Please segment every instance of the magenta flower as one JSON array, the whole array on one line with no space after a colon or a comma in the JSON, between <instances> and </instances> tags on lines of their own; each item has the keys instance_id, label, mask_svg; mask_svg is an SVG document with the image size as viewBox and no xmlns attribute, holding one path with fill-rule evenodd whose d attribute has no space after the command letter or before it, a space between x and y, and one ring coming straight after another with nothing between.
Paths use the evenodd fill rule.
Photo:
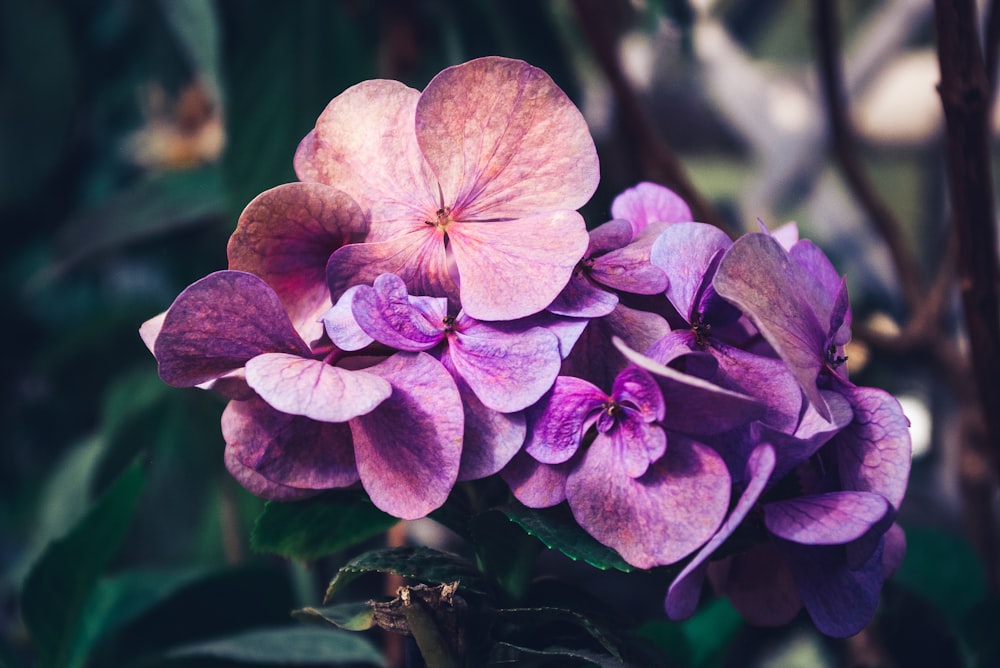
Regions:
<instances>
[{"instance_id":1,"label":"magenta flower","mask_svg":"<svg viewBox=\"0 0 1000 668\"><path fill-rule=\"evenodd\" d=\"M299 179L336 186L357 200L371 221L367 243L347 245L334 253L328 268L329 284L335 300L351 285L371 282L384 272L401 276L412 294L447 298L478 320L510 320L541 311L561 292L588 245L584 221L575 210L588 200L598 183L598 160L583 116L544 72L520 61L490 56L449 68L437 75L421 93L395 81L378 80L359 83L331 101L297 151L295 164Z\"/></svg>"}]
</instances>

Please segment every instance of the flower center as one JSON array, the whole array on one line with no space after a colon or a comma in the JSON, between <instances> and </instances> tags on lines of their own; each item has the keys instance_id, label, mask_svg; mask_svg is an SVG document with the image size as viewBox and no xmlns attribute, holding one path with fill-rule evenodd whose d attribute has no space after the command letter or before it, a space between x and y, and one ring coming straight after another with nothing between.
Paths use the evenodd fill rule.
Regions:
<instances>
[{"instance_id":1,"label":"flower center","mask_svg":"<svg viewBox=\"0 0 1000 668\"><path fill-rule=\"evenodd\" d=\"M703 347L707 344L711 329L711 325L703 320L701 313L696 313L693 317L691 325L691 328L695 336L695 341L698 346Z\"/></svg>"},{"instance_id":2,"label":"flower center","mask_svg":"<svg viewBox=\"0 0 1000 668\"><path fill-rule=\"evenodd\" d=\"M451 215L452 211L450 207L440 207L435 213L435 220L424 220L425 224L434 226L438 231L446 232L448 227L454 220Z\"/></svg>"}]
</instances>

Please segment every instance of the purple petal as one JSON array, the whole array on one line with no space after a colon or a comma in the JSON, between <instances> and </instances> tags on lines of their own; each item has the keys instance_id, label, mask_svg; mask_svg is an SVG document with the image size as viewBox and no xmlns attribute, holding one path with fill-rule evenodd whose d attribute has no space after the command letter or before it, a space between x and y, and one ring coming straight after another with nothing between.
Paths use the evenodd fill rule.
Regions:
<instances>
[{"instance_id":1,"label":"purple petal","mask_svg":"<svg viewBox=\"0 0 1000 668\"><path fill-rule=\"evenodd\" d=\"M711 379L718 370L719 364L716 356L697 345L694 333L690 330L675 330L660 339L646 349L644 355L665 366L670 366L682 372L702 378Z\"/></svg>"},{"instance_id":2,"label":"purple petal","mask_svg":"<svg viewBox=\"0 0 1000 668\"><path fill-rule=\"evenodd\" d=\"M383 274L376 278L372 287L363 286L358 289L352 302L352 312L359 326L377 341L392 348L413 352L432 348L444 338L444 320L447 313L447 300L442 297L416 304L411 303L404 280L393 274Z\"/></svg>"},{"instance_id":3,"label":"purple petal","mask_svg":"<svg viewBox=\"0 0 1000 668\"><path fill-rule=\"evenodd\" d=\"M590 274L596 282L624 292L647 295L663 293L668 287L668 276L662 269L650 263L649 254L649 245L634 243L623 248L609 252L595 259Z\"/></svg>"},{"instance_id":4,"label":"purple petal","mask_svg":"<svg viewBox=\"0 0 1000 668\"><path fill-rule=\"evenodd\" d=\"M450 341L449 350L454 367L484 404L492 409L506 413L520 411L535 403L552 385L559 373L561 363L559 339L546 329L538 327L515 333L511 333L461 317L456 322L456 331Z\"/></svg>"},{"instance_id":5,"label":"purple petal","mask_svg":"<svg viewBox=\"0 0 1000 668\"><path fill-rule=\"evenodd\" d=\"M839 393L822 390L823 395L831 414L831 422L822 418L811 404L807 404L801 420L794 433L790 435L779 430L760 423L754 425L754 434L758 440L773 443L780 455L774 478L779 479L808 459L853 419L853 412L848 402Z\"/></svg>"},{"instance_id":6,"label":"purple petal","mask_svg":"<svg viewBox=\"0 0 1000 668\"><path fill-rule=\"evenodd\" d=\"M176 386L193 386L216 378L241 367L250 359L262 353L285 352L297 355L310 355L310 349L295 330L276 294L261 278L245 272L221 271L209 275L188 287L175 300L165 315L154 349L161 378L169 384Z\"/></svg>"},{"instance_id":7,"label":"purple petal","mask_svg":"<svg viewBox=\"0 0 1000 668\"><path fill-rule=\"evenodd\" d=\"M600 542L613 548L629 563L640 568L671 564L690 554L710 537L724 517L729 501L730 479L723 460L710 448L681 437L673 438L664 456L652 465L644 476L634 480L618 468L616 455L610 441L599 436L585 454L579 467L567 479L566 495L577 522Z\"/></svg>"},{"instance_id":8,"label":"purple petal","mask_svg":"<svg viewBox=\"0 0 1000 668\"><path fill-rule=\"evenodd\" d=\"M556 211L511 220L477 223L455 223L448 229L452 249L460 278L461 304L467 315L480 320L511 320L536 313L550 304L567 284L588 243L588 237L582 217L574 211Z\"/></svg>"},{"instance_id":9,"label":"purple petal","mask_svg":"<svg viewBox=\"0 0 1000 668\"><path fill-rule=\"evenodd\" d=\"M844 553L845 547L841 545L829 546L802 545L781 540L778 547L785 555L796 582L802 602L819 631L829 636L841 638L853 635L862 630L872 618L877 605L882 582L881 573L882 549L877 549L860 569L849 569Z\"/></svg>"},{"instance_id":10,"label":"purple petal","mask_svg":"<svg viewBox=\"0 0 1000 668\"><path fill-rule=\"evenodd\" d=\"M803 270L770 235L755 233L741 236L724 256L714 280L715 288L721 296L734 303L751 319L798 380L809 401L815 404L821 416L829 420L830 414L815 383L825 363L826 322L820 324L807 299L810 280Z\"/></svg>"},{"instance_id":11,"label":"purple petal","mask_svg":"<svg viewBox=\"0 0 1000 668\"><path fill-rule=\"evenodd\" d=\"M381 274L395 274L403 280L411 294L450 298L457 301L458 289L451 274L450 262L442 235L431 227L422 226L384 242L351 244L339 249L332 254L327 265L327 280L333 298L338 299L350 287L360 284L371 285Z\"/></svg>"},{"instance_id":12,"label":"purple petal","mask_svg":"<svg viewBox=\"0 0 1000 668\"><path fill-rule=\"evenodd\" d=\"M396 81L373 80L360 83L346 90L331 101L318 118L315 129L304 138L295 155L295 169L300 180L318 182L341 189L353 198L370 217L370 242L383 241L419 227L441 206L437 183L418 146L414 126L418 92Z\"/></svg>"},{"instance_id":13,"label":"purple petal","mask_svg":"<svg viewBox=\"0 0 1000 668\"><path fill-rule=\"evenodd\" d=\"M611 209L612 217L618 219L625 219L631 222L637 234L645 229L650 223L659 222L673 223L691 221L693 218L689 207L681 198L672 191L660 185L648 182L642 182L624 191L614 199Z\"/></svg>"},{"instance_id":14,"label":"purple petal","mask_svg":"<svg viewBox=\"0 0 1000 668\"><path fill-rule=\"evenodd\" d=\"M807 289L805 296L812 307L820 324L826 327L835 321L834 326L830 333L835 334L833 341L838 344L846 343L850 338L851 315L846 297L846 284L822 250L810 241L805 239L797 242L788 250L791 256L811 280L805 282L803 287Z\"/></svg>"},{"instance_id":15,"label":"purple petal","mask_svg":"<svg viewBox=\"0 0 1000 668\"><path fill-rule=\"evenodd\" d=\"M773 542L765 542L757 545L745 552L709 564L708 575L715 589L725 594L729 600L747 622L760 626L782 626L791 622L801 609L802 605L796 584L786 560Z\"/></svg>"},{"instance_id":16,"label":"purple petal","mask_svg":"<svg viewBox=\"0 0 1000 668\"><path fill-rule=\"evenodd\" d=\"M358 480L350 432L346 424L318 422L304 417L290 415L273 409L260 399L255 398L247 401L230 401L222 415L222 431L227 447L238 462L271 483L302 489L319 490L349 486Z\"/></svg>"},{"instance_id":17,"label":"purple petal","mask_svg":"<svg viewBox=\"0 0 1000 668\"><path fill-rule=\"evenodd\" d=\"M386 380L370 373L339 368L318 360L309 359L283 353L267 353L251 359L246 365L247 383L269 404L277 410L293 415L299 415L323 422L343 422L369 412L391 395L393 389Z\"/></svg>"},{"instance_id":18,"label":"purple petal","mask_svg":"<svg viewBox=\"0 0 1000 668\"><path fill-rule=\"evenodd\" d=\"M666 228L655 241L650 252L650 261L656 266L661 268L669 278L669 285L666 289L666 295L680 314L689 320L696 306L695 299L712 259L719 251L724 251L733 245L728 236L715 226L692 222L690 223L677 223Z\"/></svg>"},{"instance_id":19,"label":"purple petal","mask_svg":"<svg viewBox=\"0 0 1000 668\"><path fill-rule=\"evenodd\" d=\"M523 449L539 462L547 464L560 464L569 460L577 450L586 430L594 421L596 412L611 399L606 394L585 380L569 376L559 376L555 381L550 392L529 411L528 436Z\"/></svg>"},{"instance_id":20,"label":"purple petal","mask_svg":"<svg viewBox=\"0 0 1000 668\"><path fill-rule=\"evenodd\" d=\"M897 510L905 494L911 462L911 441L908 428L909 424L898 401L885 391L876 388L848 387L842 391L854 410L854 420L831 441L838 450L839 473L846 488L874 493L884 496Z\"/></svg>"},{"instance_id":21,"label":"purple petal","mask_svg":"<svg viewBox=\"0 0 1000 668\"><path fill-rule=\"evenodd\" d=\"M901 564L905 555L907 543L904 531L899 525L894 523L886 532L884 536L884 546L882 558L882 577L885 581L892 576Z\"/></svg>"},{"instance_id":22,"label":"purple petal","mask_svg":"<svg viewBox=\"0 0 1000 668\"><path fill-rule=\"evenodd\" d=\"M392 395L371 412L350 421L362 485L376 506L388 513L403 519L416 519L424 516L444 503L456 480L461 459L464 418L460 395L450 374L439 362L425 352L413 353L397 353L366 371L386 379L392 386Z\"/></svg>"},{"instance_id":23,"label":"purple petal","mask_svg":"<svg viewBox=\"0 0 1000 668\"><path fill-rule=\"evenodd\" d=\"M566 500L566 479L575 465L575 460L556 465L542 464L523 450L516 454L509 464L499 473L507 484L515 498L527 507L542 508L554 506Z\"/></svg>"},{"instance_id":24,"label":"purple petal","mask_svg":"<svg viewBox=\"0 0 1000 668\"><path fill-rule=\"evenodd\" d=\"M758 420L781 431L790 432L796 428L802 408L802 392L796 379L781 360L753 354L713 340L708 349L718 361L717 374L710 379L721 387L756 398L766 409Z\"/></svg>"},{"instance_id":25,"label":"purple petal","mask_svg":"<svg viewBox=\"0 0 1000 668\"><path fill-rule=\"evenodd\" d=\"M645 474L651 464L662 457L667 448L667 436L659 425L651 424L643 420L636 412L624 409L625 416L619 418L615 427L605 435L599 434L597 439L609 438L612 442L612 447L618 454L618 464L616 468L632 478L639 478Z\"/></svg>"},{"instance_id":26,"label":"purple petal","mask_svg":"<svg viewBox=\"0 0 1000 668\"><path fill-rule=\"evenodd\" d=\"M663 420L665 409L663 398L659 387L651 375L638 367L628 367L618 375L613 385L612 396L616 401L630 404L636 408L642 417L642 421L646 423Z\"/></svg>"},{"instance_id":27,"label":"purple petal","mask_svg":"<svg viewBox=\"0 0 1000 668\"><path fill-rule=\"evenodd\" d=\"M321 338L323 331L319 318L332 306L326 280L326 264L331 253L345 244L363 240L368 224L363 212L355 201L341 191L317 183L291 183L276 187L259 195L244 209L228 245L229 269L250 272L263 278L276 292L297 330L309 341Z\"/></svg>"},{"instance_id":28,"label":"purple petal","mask_svg":"<svg viewBox=\"0 0 1000 668\"><path fill-rule=\"evenodd\" d=\"M228 445L225 449L224 460L225 466L230 473L243 487L256 496L269 500L286 501L293 501L305 499L320 494L321 490L304 489L288 486L273 482L241 463L237 457L233 448Z\"/></svg>"},{"instance_id":29,"label":"purple petal","mask_svg":"<svg viewBox=\"0 0 1000 668\"><path fill-rule=\"evenodd\" d=\"M548 306L546 310L554 314L583 318L595 318L604 316L610 313L619 302L618 296L592 281L588 276L581 272L574 272L566 286Z\"/></svg>"},{"instance_id":30,"label":"purple petal","mask_svg":"<svg viewBox=\"0 0 1000 668\"><path fill-rule=\"evenodd\" d=\"M700 590L707 568L706 561L742 523L763 492L774 468L776 460L774 448L768 444L764 443L755 448L748 457L744 479L748 482L736 505L720 528L685 567L669 587L665 600L665 608L669 617L674 620L686 619L694 613L698 603Z\"/></svg>"},{"instance_id":31,"label":"purple petal","mask_svg":"<svg viewBox=\"0 0 1000 668\"><path fill-rule=\"evenodd\" d=\"M796 543L812 545L836 545L848 543L862 536L885 516L889 509L888 503L880 495L861 492L833 492L824 494L806 496L765 504L763 508L765 526L776 536Z\"/></svg>"},{"instance_id":32,"label":"purple petal","mask_svg":"<svg viewBox=\"0 0 1000 668\"><path fill-rule=\"evenodd\" d=\"M360 289L369 287L357 285L347 289L336 302L322 317L322 322L331 341L340 349L346 351L355 351L360 350L373 343L374 339L366 333L357 322L353 314L353 302L354 296Z\"/></svg>"},{"instance_id":33,"label":"purple petal","mask_svg":"<svg viewBox=\"0 0 1000 668\"><path fill-rule=\"evenodd\" d=\"M605 253L622 248L631 243L636 234L630 221L622 219L608 221L589 231L589 244L584 257L591 258L596 257Z\"/></svg>"},{"instance_id":34,"label":"purple petal","mask_svg":"<svg viewBox=\"0 0 1000 668\"><path fill-rule=\"evenodd\" d=\"M458 221L524 217L556 209L576 209L586 203L598 185L599 171L596 151L585 118L546 73L521 61L489 56L445 69L426 86L416 108L416 132L419 145L438 178L446 204L453 202ZM463 306L476 318L490 319L480 309L463 299Z\"/></svg>"}]
</instances>

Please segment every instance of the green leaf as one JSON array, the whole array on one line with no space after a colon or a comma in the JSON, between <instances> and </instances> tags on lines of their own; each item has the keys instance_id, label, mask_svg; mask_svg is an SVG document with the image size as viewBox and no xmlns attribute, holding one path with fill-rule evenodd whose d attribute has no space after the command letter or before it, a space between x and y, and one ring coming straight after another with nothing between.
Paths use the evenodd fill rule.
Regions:
<instances>
[{"instance_id":1,"label":"green leaf","mask_svg":"<svg viewBox=\"0 0 1000 668\"><path fill-rule=\"evenodd\" d=\"M601 570L615 569L627 573L636 569L625 561L615 550L600 543L578 525L565 505L544 509L532 509L516 504L508 504L499 509L530 535L534 536L550 549L556 549L574 561L582 561Z\"/></svg>"},{"instance_id":2,"label":"green leaf","mask_svg":"<svg viewBox=\"0 0 1000 668\"><path fill-rule=\"evenodd\" d=\"M512 604L522 603L535 574L535 562L542 545L539 541L527 534L517 525L509 520L504 513L497 511L487 511L476 516L471 523L472 533L479 561L484 572L492 576L508 596Z\"/></svg>"},{"instance_id":3,"label":"green leaf","mask_svg":"<svg viewBox=\"0 0 1000 668\"><path fill-rule=\"evenodd\" d=\"M189 644L170 651L167 656L171 658L196 657L215 658L252 664L325 665L363 664L381 666L383 660L378 650L364 637L350 632L327 628L298 627L294 626L253 630L211 640Z\"/></svg>"},{"instance_id":4,"label":"green leaf","mask_svg":"<svg viewBox=\"0 0 1000 668\"><path fill-rule=\"evenodd\" d=\"M986 574L982 562L970 544L963 538L937 529L906 527L907 552L893 579L924 597L941 610L950 621L956 622L970 609L985 598L987 593Z\"/></svg>"},{"instance_id":5,"label":"green leaf","mask_svg":"<svg viewBox=\"0 0 1000 668\"><path fill-rule=\"evenodd\" d=\"M459 581L461 589L482 594L487 593L488 587L475 566L459 556L425 547L419 546L388 548L369 551L353 559L340 569L327 588L325 601L329 601L339 590L362 575L373 572L390 573L431 585Z\"/></svg>"},{"instance_id":6,"label":"green leaf","mask_svg":"<svg viewBox=\"0 0 1000 668\"><path fill-rule=\"evenodd\" d=\"M251 546L256 552L270 553L309 561L357 544L382 533L400 521L376 508L362 492L339 490L299 502L268 502L257 520L251 535Z\"/></svg>"},{"instance_id":7,"label":"green leaf","mask_svg":"<svg viewBox=\"0 0 1000 668\"><path fill-rule=\"evenodd\" d=\"M114 556L129 526L144 483L144 474L139 465L135 463L111 486L79 524L64 537L53 542L43 554L28 576L22 594L22 615L38 650L41 667L63 668L76 665L81 658L71 656L78 635L86 601L93 590L98 577Z\"/></svg>"},{"instance_id":8,"label":"green leaf","mask_svg":"<svg viewBox=\"0 0 1000 668\"><path fill-rule=\"evenodd\" d=\"M362 631L374 627L374 607L368 602L354 602L323 607L308 607L293 611L293 618L305 621L321 621L349 631Z\"/></svg>"},{"instance_id":9,"label":"green leaf","mask_svg":"<svg viewBox=\"0 0 1000 668\"><path fill-rule=\"evenodd\" d=\"M496 611L499 625L496 631L502 640L512 642L522 647L528 646L526 639L526 633L535 638L541 637L546 647L557 634L562 642L566 642L566 624L575 627L584 634L579 634L579 642L574 644L585 648L592 639L620 666L624 664L618 636L599 620L574 610L551 607L536 607L534 608L509 608Z\"/></svg>"},{"instance_id":10,"label":"green leaf","mask_svg":"<svg viewBox=\"0 0 1000 668\"><path fill-rule=\"evenodd\" d=\"M555 645L548 646L544 648L534 648L521 646L513 643L501 642L497 645L515 650L520 653L544 656L565 657L582 660L602 668L626 668L627 664L621 659L587 649L572 648ZM506 663L506 661L498 661L499 662Z\"/></svg>"},{"instance_id":11,"label":"green leaf","mask_svg":"<svg viewBox=\"0 0 1000 668\"><path fill-rule=\"evenodd\" d=\"M744 624L741 617L726 598L717 598L704 605L689 619L679 623L659 620L646 623L639 631L640 635L650 640L678 665L687 668L707 668L720 665L730 643Z\"/></svg>"}]
</instances>

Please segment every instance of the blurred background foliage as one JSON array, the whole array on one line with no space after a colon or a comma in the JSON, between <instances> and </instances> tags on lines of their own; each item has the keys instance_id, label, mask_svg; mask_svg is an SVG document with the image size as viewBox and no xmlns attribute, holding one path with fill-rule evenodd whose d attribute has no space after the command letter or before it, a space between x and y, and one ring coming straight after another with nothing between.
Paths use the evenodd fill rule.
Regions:
<instances>
[{"instance_id":1,"label":"blurred background foliage","mask_svg":"<svg viewBox=\"0 0 1000 668\"><path fill-rule=\"evenodd\" d=\"M205 392L167 388L137 334L139 323L165 309L185 285L226 265L225 243L244 204L270 186L293 180L292 154L328 100L360 80L386 76L421 89L440 68L493 53L524 59L548 71L588 116L602 159L602 185L584 213L592 227L606 220L613 195L645 178L677 187L663 157L673 155L718 222L738 232L793 219L829 253L850 284L855 320L876 333L897 332L908 314L889 255L829 159L810 2L802 0L578 0L6 0L0 4L0 216L7 238L2 245L3 441L0 469L0 666L374 665L400 662L386 637L349 635L292 621L289 610L317 603L328 579L352 553L385 540L381 535L309 565L251 551L251 531L263 506L224 472L218 420L224 403ZM995 485L962 444L963 396L926 354L890 354L859 337L850 354L854 379L900 395L912 423L916 454L909 495L900 513L910 549L869 630L843 642L822 639L803 618L783 630L747 628L724 601L711 601L687 624L667 624L661 611L665 580L594 571L544 550L539 569L573 579L625 616L648 621L642 631L675 666L999 665ZM867 171L897 217L927 279L946 261L946 190L931 0L844 1L837 3L845 42L845 88ZM437 526L423 521L397 530L396 540L441 542ZM961 330L957 301L947 299L943 327L951 336ZM618 66L624 90L609 77L607 53Z\"/></svg>"}]
</instances>

